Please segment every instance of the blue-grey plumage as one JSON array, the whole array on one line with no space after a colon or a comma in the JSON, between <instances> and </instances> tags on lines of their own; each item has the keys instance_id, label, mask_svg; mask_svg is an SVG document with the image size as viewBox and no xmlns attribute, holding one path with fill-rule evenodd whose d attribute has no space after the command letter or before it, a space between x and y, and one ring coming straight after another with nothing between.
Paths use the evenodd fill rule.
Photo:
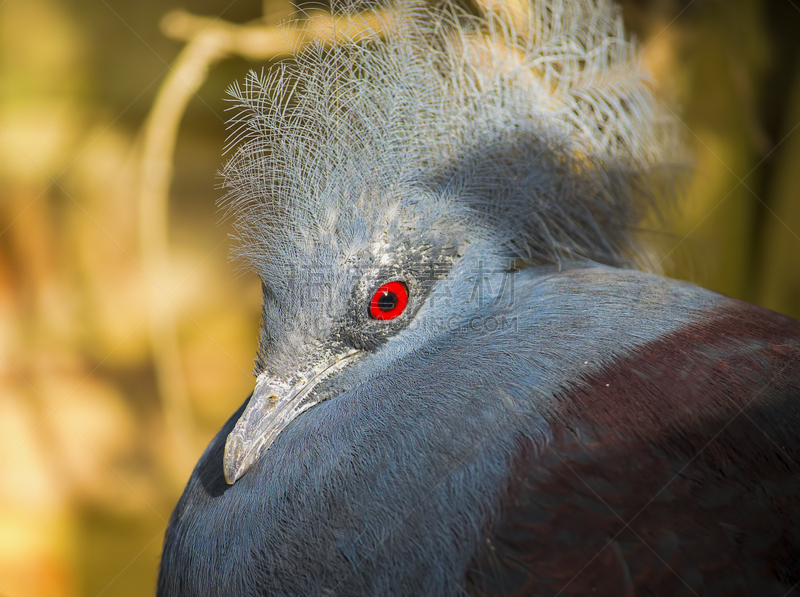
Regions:
<instances>
[{"instance_id":1,"label":"blue-grey plumage","mask_svg":"<svg viewBox=\"0 0 800 597\"><path fill-rule=\"evenodd\" d=\"M223 173L240 239L239 254L249 260L264 283L264 306L254 392L204 453L169 524L159 580L159 595L552 595L721 593L732 583L744 594L785 594L800 577L800 537L792 513L798 511L800 449L793 432L800 423L800 327L796 322L689 285L629 269L644 253L633 232L670 167L669 129L608 0L552 0L475 20L445 1L432 9L401 1L385 39L376 34L296 55L267 77L253 75L234 93L241 111L233 118L235 150Z\"/></svg>"},{"instance_id":2,"label":"blue-grey plumage","mask_svg":"<svg viewBox=\"0 0 800 597\"><path fill-rule=\"evenodd\" d=\"M400 357L378 351L339 374L337 395L299 416L240 480L227 486L221 469L225 437L242 411L237 412L203 455L170 522L160 580L160 595L444 595L483 594L467 583L470 574L491 585L525 560L524 552L483 571L474 561L492 556L487 540L502 547L494 529L528 498L513 484L544 482L555 466L552 460L575 443L564 466L576 468L598 460L616 487L602 488L597 471L581 476L598 487L596 493L581 486L581 477L572 478L575 494L542 491L540 508L525 524L543 526L562 506L581 499L579 515L601 518L610 526L599 531L588 525L565 546L563 537L521 527L509 545L535 541L541 552L558 545L562 551L543 554L542 563L566 552L577 555L563 570L562 587L543 574L526 595L587 594L583 583L575 593L566 585L636 512L620 511L618 520L608 504L619 493L635 506L668 495L672 521L647 530L679 533L677 541L687 560L676 572L689 580L698 557L682 516L696 519L698 535L717 512L699 501L707 492L730 492L733 505L764 500L759 519L739 520L740 506L715 523L731 532L775 517L782 504L758 497L774 481L769 470L780 451L754 429L747 447L765 470L738 472L736 458L713 479L691 481L703 490L692 499L678 498L695 470L683 465L714 466L708 453L677 450L662 458L641 449L642 434L656 452L702 432L705 442L724 429L744 403L726 396L737 382L758 400L747 416L767 404L777 409L769 418L774 441L784 442L800 421L800 325L697 288L641 273L596 266L556 270L532 267L516 274L514 302L494 305L493 296L458 326L437 320L433 330L408 328L404 333L405 349ZM649 580L671 574L668 563L645 547L654 535L648 534L607 567L608 580L616 582L617 569L629 556L632 567L651 568ZM738 576L732 542L712 545L713 557L725 562L720 571L702 571L694 591L712 596L711 583ZM650 386L643 380L621 380L612 370L627 359L640 362L633 370L664 367L669 382ZM615 397L633 392L643 417L659 418L658 429L630 426ZM598 409L575 414L573 393L610 391L617 392ZM774 491L790 495L782 506L797 505L797 467L788 459L800 457L796 439L784 455L795 476ZM765 371L753 384L751 377L770 357L770 341L784 344L786 370ZM591 427L609 411L619 420L601 431L625 440L619 454L605 455L617 446ZM768 594L769 584L790 589L768 574L766 580L739 581L745 595ZM661 348L682 356L680 368L665 359L648 364L647 355ZM725 362L736 367L737 351L755 362L728 374L714 368ZM786 577L797 579L797 529L786 553L795 564ZM730 346L723 350L700 338L703 328ZM755 332L743 333L736 327L761 313ZM692 398L680 388L687 374L701 396ZM656 475L657 487L637 493L637 485L648 486L648 471ZM779 527L763 546L765 554L782 536ZM687 329L699 341L673 346ZM486 276L486 286L501 287L502 273ZM595 584L601 595L625 594L599 582ZM685 363L692 363L709 372L709 379L699 378ZM787 339L769 328L784 325ZM516 462L525 455L532 461L520 467ZM578 440L564 441L565 433L577 434ZM651 594L681 594L670 589Z\"/></svg>"}]
</instances>

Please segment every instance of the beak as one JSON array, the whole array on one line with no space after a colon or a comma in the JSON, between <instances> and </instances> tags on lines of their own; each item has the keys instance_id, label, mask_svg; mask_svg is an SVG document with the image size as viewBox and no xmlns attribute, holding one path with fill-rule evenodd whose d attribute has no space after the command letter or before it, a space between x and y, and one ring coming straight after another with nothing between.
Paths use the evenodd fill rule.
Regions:
<instances>
[{"instance_id":1,"label":"beak","mask_svg":"<svg viewBox=\"0 0 800 597\"><path fill-rule=\"evenodd\" d=\"M343 369L364 352L359 350L351 350L345 353L336 355L311 368L306 374L300 375L298 381L293 385L276 380L262 373L256 380L255 388L247 406L233 429L227 437L223 462L224 475L228 484L233 484L246 473L261 456L267 451L278 436L293 419L319 402L321 400L305 400L317 384Z\"/></svg>"}]
</instances>

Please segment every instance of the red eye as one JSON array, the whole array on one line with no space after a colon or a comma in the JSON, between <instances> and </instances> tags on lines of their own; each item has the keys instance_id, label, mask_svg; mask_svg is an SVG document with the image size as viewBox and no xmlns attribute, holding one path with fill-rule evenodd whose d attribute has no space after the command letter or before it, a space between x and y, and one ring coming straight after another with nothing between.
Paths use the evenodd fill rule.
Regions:
<instances>
[{"instance_id":1,"label":"red eye","mask_svg":"<svg viewBox=\"0 0 800 597\"><path fill-rule=\"evenodd\" d=\"M370 303L369 310L370 314L374 319L383 320L390 320L395 318L403 312L408 302L408 292L406 286L402 282L394 281L383 285L375 292Z\"/></svg>"}]
</instances>

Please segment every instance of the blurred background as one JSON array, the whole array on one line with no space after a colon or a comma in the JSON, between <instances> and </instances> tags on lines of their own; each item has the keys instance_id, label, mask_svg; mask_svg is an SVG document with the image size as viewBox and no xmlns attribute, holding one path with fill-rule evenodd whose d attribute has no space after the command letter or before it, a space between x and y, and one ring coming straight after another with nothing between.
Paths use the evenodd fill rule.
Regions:
<instances>
[{"instance_id":1,"label":"blurred background","mask_svg":"<svg viewBox=\"0 0 800 597\"><path fill-rule=\"evenodd\" d=\"M259 281L228 260L230 224L215 205L225 132L225 89L252 68L262 68L289 46L269 27L291 16L293 7L281 0L0 0L0 594L11 597L128 596L153 594L162 537L171 511L204 445L251 390L260 301ZM688 180L679 213L652 233L667 274L797 317L800 310L800 0L624 0L624 14L693 151L694 174Z\"/></svg>"}]
</instances>

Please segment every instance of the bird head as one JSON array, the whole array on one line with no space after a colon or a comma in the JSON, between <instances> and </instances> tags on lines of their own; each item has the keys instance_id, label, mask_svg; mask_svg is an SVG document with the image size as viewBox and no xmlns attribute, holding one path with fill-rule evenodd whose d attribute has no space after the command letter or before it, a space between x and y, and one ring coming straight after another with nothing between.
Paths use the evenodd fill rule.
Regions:
<instances>
[{"instance_id":1,"label":"bird head","mask_svg":"<svg viewBox=\"0 0 800 597\"><path fill-rule=\"evenodd\" d=\"M277 436L298 415L338 390L332 382L341 370L375 351L409 326L433 290L435 283L449 272L470 235L455 215L459 210L428 199L422 189L404 189L395 197L365 199L369 204L359 207L352 194L362 194L365 189L321 193L319 209L329 211L324 221L316 221L309 227L274 230L271 238L279 240L280 251L262 264L263 303L261 336L256 364L256 386L247 408L229 436L226 446L224 468L227 480L232 484L267 450Z\"/></svg>"},{"instance_id":2,"label":"bird head","mask_svg":"<svg viewBox=\"0 0 800 597\"><path fill-rule=\"evenodd\" d=\"M529 264L582 258L620 266L638 252L632 231L645 207L637 195L650 195L652 174L663 165L663 133L646 76L636 64L630 44L622 36L619 15L607 0L566 4L561 12L532 6L516 14L493 12L478 18L463 14L449 1L432 8L410 1L399 3L383 25L384 33L366 30L356 14L349 17L352 26L334 33L332 46L318 44L296 53L267 74L251 74L231 91L237 110L232 120L231 157L222 173L239 240L237 254L251 264L263 282L263 314L254 393L226 442L224 469L227 482L234 483L260 458L291 421L306 410L343 390L336 382L342 370L379 352L399 354L399 342L437 291L468 282L470 264ZM463 292L447 292L435 312L464 315L470 308ZM360 30L357 38L347 37L346 31Z\"/></svg>"}]
</instances>

